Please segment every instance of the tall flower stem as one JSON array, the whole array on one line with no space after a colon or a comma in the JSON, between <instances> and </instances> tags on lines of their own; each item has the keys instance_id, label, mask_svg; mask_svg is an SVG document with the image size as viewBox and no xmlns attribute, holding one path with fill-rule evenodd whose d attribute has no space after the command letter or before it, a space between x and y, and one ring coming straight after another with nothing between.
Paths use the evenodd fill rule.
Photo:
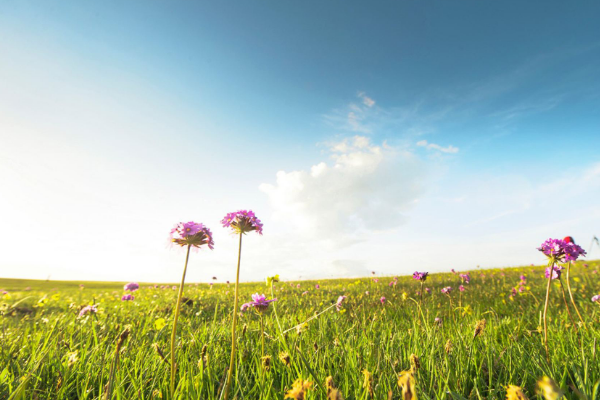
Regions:
<instances>
[{"instance_id":1,"label":"tall flower stem","mask_svg":"<svg viewBox=\"0 0 600 400\"><path fill-rule=\"evenodd\" d=\"M171 368L170 379L170 387L171 399L174 399L175 391L175 376L176 372L175 355L175 347L177 324L179 314L185 279L191 247L191 245L188 245L184 269L178 295L173 324L173 328L171 336L170 363Z\"/></svg>"},{"instance_id":2,"label":"tall flower stem","mask_svg":"<svg viewBox=\"0 0 600 400\"><path fill-rule=\"evenodd\" d=\"M546 296L543 313L543 317L544 339L544 344L548 363L550 361L547 337L548 330L547 329L547 312L549 301L549 296L551 285L552 276L554 272L554 259L550 259L548 266L549 270L548 282L547 285Z\"/></svg>"},{"instance_id":3,"label":"tall flower stem","mask_svg":"<svg viewBox=\"0 0 600 400\"><path fill-rule=\"evenodd\" d=\"M567 302L566 296L564 288L564 285L563 285L561 280L559 280L560 282L563 301L567 310L570 321L576 331L577 331L577 327L574 320Z\"/></svg>"},{"instance_id":4,"label":"tall flower stem","mask_svg":"<svg viewBox=\"0 0 600 400\"><path fill-rule=\"evenodd\" d=\"M567 283L567 287L569 294L571 302L582 324L587 331L587 328L579 311L574 300L570 284L570 278L571 262L569 262L567 268L567 277L566 281Z\"/></svg>"},{"instance_id":5,"label":"tall flower stem","mask_svg":"<svg viewBox=\"0 0 600 400\"><path fill-rule=\"evenodd\" d=\"M239 245L238 258L236 279L234 301L234 305L232 317L232 348L230 360L230 364L223 398L227 400L229 392L232 383L234 364L235 366L236 344L236 329L237 321L239 289L239 279L241 258L242 244L242 231L239 234Z\"/></svg>"},{"instance_id":6,"label":"tall flower stem","mask_svg":"<svg viewBox=\"0 0 600 400\"><path fill-rule=\"evenodd\" d=\"M420 300L419 304L420 306L422 305L423 295L423 285L424 283L421 279L420 286Z\"/></svg>"}]
</instances>

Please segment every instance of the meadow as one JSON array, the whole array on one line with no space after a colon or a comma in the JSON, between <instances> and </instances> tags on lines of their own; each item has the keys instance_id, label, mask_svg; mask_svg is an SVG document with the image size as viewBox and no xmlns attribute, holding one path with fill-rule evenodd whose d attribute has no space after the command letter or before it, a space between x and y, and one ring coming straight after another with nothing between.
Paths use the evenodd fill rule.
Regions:
<instances>
[{"instance_id":1,"label":"meadow","mask_svg":"<svg viewBox=\"0 0 600 400\"><path fill-rule=\"evenodd\" d=\"M230 398L247 399L283 399L297 379L303 379L302 397L296 392L289 398L326 399L333 385L340 392L332 395L346 399L405 399L397 382L402 371L414 372L414 395L408 398L435 399L481 399L506 398L508 384L521 387L525 396L536 398L536 382L545 375L555 381L565 398L600 399L600 356L597 349L600 336L600 303L589 300L600 291L599 262L576 262L571 278L575 299L586 324L578 323L573 311L568 316L559 280L552 281L548 323L549 360L542 339L541 318L547 280L542 266L468 271L469 283L458 273L431 274L423 284L410 276L289 282L240 283L240 302L249 302L254 292L278 299L260 313L252 309L239 313L235 375ZM1 296L0 341L0 399L103 399L110 381L113 399L169 399L169 343L178 286L142 283L131 301L123 301L123 283L31 281L0 279ZM177 399L217 399L222 395L231 349L233 286L216 280L212 283L186 283L176 339ZM97 305L93 311L81 313L85 305ZM444 287L454 288L444 295Z\"/></svg>"}]
</instances>

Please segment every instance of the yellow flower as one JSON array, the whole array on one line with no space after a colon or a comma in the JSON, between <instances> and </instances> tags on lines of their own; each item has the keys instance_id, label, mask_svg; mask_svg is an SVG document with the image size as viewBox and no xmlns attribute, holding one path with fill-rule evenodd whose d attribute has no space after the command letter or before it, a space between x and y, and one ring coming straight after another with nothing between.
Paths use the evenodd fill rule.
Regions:
<instances>
[{"instance_id":1,"label":"yellow flower","mask_svg":"<svg viewBox=\"0 0 600 400\"><path fill-rule=\"evenodd\" d=\"M509 385L507 388L507 394L506 396L507 400L528 400L527 396L523 393L522 389L518 386L513 385Z\"/></svg>"},{"instance_id":2,"label":"yellow flower","mask_svg":"<svg viewBox=\"0 0 600 400\"><path fill-rule=\"evenodd\" d=\"M279 274L276 275L271 277L267 277L266 280L266 284L267 286L271 286L274 283L279 282L280 278L279 279Z\"/></svg>"},{"instance_id":3,"label":"yellow flower","mask_svg":"<svg viewBox=\"0 0 600 400\"><path fill-rule=\"evenodd\" d=\"M404 371L399 374L398 385L402 391L402 400L418 400L417 394L415 388L415 382L413 374L411 371Z\"/></svg>"},{"instance_id":4,"label":"yellow flower","mask_svg":"<svg viewBox=\"0 0 600 400\"><path fill-rule=\"evenodd\" d=\"M292 384L292 389L287 392L284 399L290 398L296 400L304 400L306 391L312 386L312 382L303 380L299 378Z\"/></svg>"},{"instance_id":5,"label":"yellow flower","mask_svg":"<svg viewBox=\"0 0 600 400\"><path fill-rule=\"evenodd\" d=\"M562 394L560 390L554 381L545 375L544 377L537 382L538 389L538 393L542 395L546 400L556 400L560 398Z\"/></svg>"},{"instance_id":6,"label":"yellow flower","mask_svg":"<svg viewBox=\"0 0 600 400\"><path fill-rule=\"evenodd\" d=\"M69 352L67 354L67 362L69 367L70 367L75 364L78 360L78 351L76 350L77 351Z\"/></svg>"},{"instance_id":7,"label":"yellow flower","mask_svg":"<svg viewBox=\"0 0 600 400\"><path fill-rule=\"evenodd\" d=\"M154 325L156 330L161 330L166 324L166 322L164 318L157 318L159 319L155 320Z\"/></svg>"},{"instance_id":8,"label":"yellow flower","mask_svg":"<svg viewBox=\"0 0 600 400\"><path fill-rule=\"evenodd\" d=\"M408 298L408 294L405 292L402 293L402 298L403 300L407 300Z\"/></svg>"}]
</instances>

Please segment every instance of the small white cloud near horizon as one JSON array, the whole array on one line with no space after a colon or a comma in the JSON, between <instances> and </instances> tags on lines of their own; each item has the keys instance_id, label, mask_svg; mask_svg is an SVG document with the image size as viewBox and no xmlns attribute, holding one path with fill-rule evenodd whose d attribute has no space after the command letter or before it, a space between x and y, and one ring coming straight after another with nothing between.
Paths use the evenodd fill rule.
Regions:
<instances>
[{"instance_id":1,"label":"small white cloud near horizon","mask_svg":"<svg viewBox=\"0 0 600 400\"><path fill-rule=\"evenodd\" d=\"M443 147L439 145L434 143L430 143L426 140L421 140L416 143L417 146L424 147L430 150L432 149L440 151L444 153L447 153L454 154L459 152L459 148L455 147L456 146L448 145L447 147Z\"/></svg>"},{"instance_id":2,"label":"small white cloud near horizon","mask_svg":"<svg viewBox=\"0 0 600 400\"><path fill-rule=\"evenodd\" d=\"M327 143L333 163L321 162L306 170L288 172L282 171L277 172L275 184L261 184L259 189L266 194L274 210L274 219L281 221L285 221L293 225L295 234L302 234L306 238L319 241L333 248L338 248L366 240L369 234L396 228L406 222L405 212L412 208L423 191L424 166L414 154L407 151L389 146L385 143L378 145L373 144L369 138L362 136L355 136L335 143Z\"/></svg>"}]
</instances>

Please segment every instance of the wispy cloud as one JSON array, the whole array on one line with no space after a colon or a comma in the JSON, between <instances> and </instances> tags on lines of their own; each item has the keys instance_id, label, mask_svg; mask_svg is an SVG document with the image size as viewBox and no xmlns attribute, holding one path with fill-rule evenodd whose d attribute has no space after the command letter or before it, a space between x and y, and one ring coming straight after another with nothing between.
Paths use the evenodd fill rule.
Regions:
<instances>
[{"instance_id":1,"label":"wispy cloud","mask_svg":"<svg viewBox=\"0 0 600 400\"><path fill-rule=\"evenodd\" d=\"M444 153L450 153L454 154L459 152L459 148L455 147L456 146L449 145L446 147L444 147L434 143L430 143L426 140L421 140L416 143L417 146L424 147L428 149L429 150L436 150L440 151Z\"/></svg>"}]
</instances>

